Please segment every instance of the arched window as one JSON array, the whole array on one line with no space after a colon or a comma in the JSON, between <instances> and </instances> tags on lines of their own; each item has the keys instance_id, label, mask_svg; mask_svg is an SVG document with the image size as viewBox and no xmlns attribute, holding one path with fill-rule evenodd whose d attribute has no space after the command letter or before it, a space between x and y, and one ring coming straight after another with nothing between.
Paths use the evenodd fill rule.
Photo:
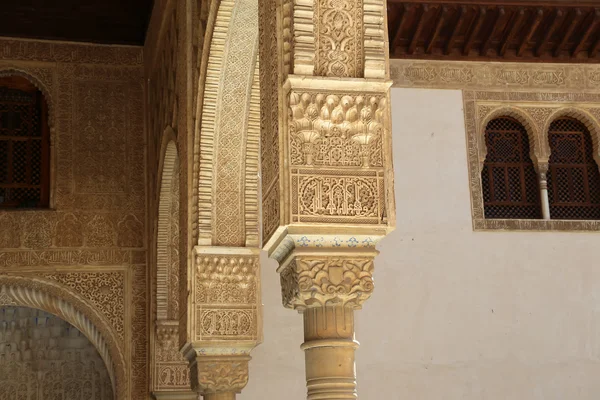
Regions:
<instances>
[{"instance_id":1,"label":"arched window","mask_svg":"<svg viewBox=\"0 0 600 400\"><path fill-rule=\"evenodd\" d=\"M47 118L47 105L41 92L30 82L24 78L16 76L0 77L0 208L27 207L48 207L49 201L49 133Z\"/></svg>"},{"instance_id":2,"label":"arched window","mask_svg":"<svg viewBox=\"0 0 600 400\"><path fill-rule=\"evenodd\" d=\"M516 219L541 219L541 210L538 179L530 155L529 141L525 128L515 119L508 117L501 117L492 120L486 125L485 140L487 148L487 154L482 172L482 181L485 218Z\"/></svg>"},{"instance_id":3,"label":"arched window","mask_svg":"<svg viewBox=\"0 0 600 400\"><path fill-rule=\"evenodd\" d=\"M584 124L573 118L564 117L556 120L551 123L548 134L551 153L549 161L548 186L548 194L550 206L550 215L552 219L569 219L573 220L590 219L600 219L600 173L593 157L593 148L590 132Z\"/></svg>"}]
</instances>

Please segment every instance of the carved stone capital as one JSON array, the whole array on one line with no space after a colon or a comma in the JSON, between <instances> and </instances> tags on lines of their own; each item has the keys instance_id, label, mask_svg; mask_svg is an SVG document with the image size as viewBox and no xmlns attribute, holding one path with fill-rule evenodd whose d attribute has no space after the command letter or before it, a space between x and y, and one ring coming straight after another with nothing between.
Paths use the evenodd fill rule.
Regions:
<instances>
[{"instance_id":1,"label":"carved stone capital","mask_svg":"<svg viewBox=\"0 0 600 400\"><path fill-rule=\"evenodd\" d=\"M192 386L194 390L203 395L227 392L240 393L246 385L248 381L248 364L251 358L245 355L219 356L207 356L201 355L191 362L190 366L192 378Z\"/></svg>"},{"instance_id":2,"label":"carved stone capital","mask_svg":"<svg viewBox=\"0 0 600 400\"><path fill-rule=\"evenodd\" d=\"M323 255L309 255L305 256L296 256L280 272L283 303L285 307L291 308L302 311L310 307L320 307L330 305L339 305L356 309L361 308L362 304L370 297L374 289L373 274L374 268L373 257L363 255L349 256L333 255L329 256Z\"/></svg>"}]
</instances>

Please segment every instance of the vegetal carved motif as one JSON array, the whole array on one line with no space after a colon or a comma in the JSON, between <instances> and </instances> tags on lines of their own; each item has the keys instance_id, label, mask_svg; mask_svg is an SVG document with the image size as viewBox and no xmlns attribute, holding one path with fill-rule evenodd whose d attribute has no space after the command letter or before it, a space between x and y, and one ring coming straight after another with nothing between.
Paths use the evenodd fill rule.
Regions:
<instances>
[{"instance_id":1,"label":"vegetal carved motif","mask_svg":"<svg viewBox=\"0 0 600 400\"><path fill-rule=\"evenodd\" d=\"M360 308L364 302L371 296L374 288L373 277L374 267L372 257L330 257L296 256L285 268L281 273L281 279L283 302L285 307L302 310L308 307L318 307L336 304L354 308Z\"/></svg>"},{"instance_id":2,"label":"vegetal carved motif","mask_svg":"<svg viewBox=\"0 0 600 400\"><path fill-rule=\"evenodd\" d=\"M208 393L225 392L240 392L246 385L248 381L248 365L249 357L245 356L239 356L235 357L199 357L192 374L196 374L197 378L196 383L200 392L204 394Z\"/></svg>"},{"instance_id":3,"label":"vegetal carved motif","mask_svg":"<svg viewBox=\"0 0 600 400\"><path fill-rule=\"evenodd\" d=\"M362 77L364 68L363 41L363 0L316 0L314 4L316 39L317 48L316 57L316 74L322 76L351 77Z\"/></svg>"},{"instance_id":4,"label":"vegetal carved motif","mask_svg":"<svg viewBox=\"0 0 600 400\"><path fill-rule=\"evenodd\" d=\"M384 130L384 118L387 111L386 99L379 96L336 95L301 93L292 92L290 96L291 119L290 134L291 165L340 166L379 167L383 166L382 149L382 138Z\"/></svg>"},{"instance_id":5,"label":"vegetal carved motif","mask_svg":"<svg viewBox=\"0 0 600 400\"><path fill-rule=\"evenodd\" d=\"M258 311L259 295L258 290L259 268L258 255L241 254L221 255L202 254L196 256L196 267L197 271L195 293L197 309L197 321L196 334L197 340L205 340L213 338L219 338L225 340L256 340L258 336Z\"/></svg>"}]
</instances>

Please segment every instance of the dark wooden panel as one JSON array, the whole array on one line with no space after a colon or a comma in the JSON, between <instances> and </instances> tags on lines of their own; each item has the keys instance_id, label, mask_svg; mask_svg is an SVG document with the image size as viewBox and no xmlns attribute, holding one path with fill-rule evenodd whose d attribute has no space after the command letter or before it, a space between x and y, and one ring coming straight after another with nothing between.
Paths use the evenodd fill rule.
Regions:
<instances>
[{"instance_id":1,"label":"dark wooden panel","mask_svg":"<svg viewBox=\"0 0 600 400\"><path fill-rule=\"evenodd\" d=\"M597 0L569 1L559 0L549 1L524 0L520 1L464 0L459 2L439 1L412 1L388 0L388 8L390 44L390 54L394 58L444 59L453 60L461 59L501 61L554 62L600 62L600 4Z\"/></svg>"},{"instance_id":2,"label":"dark wooden panel","mask_svg":"<svg viewBox=\"0 0 600 400\"><path fill-rule=\"evenodd\" d=\"M12 0L2 1L0 9L0 36L62 40L117 44L132 44L139 45L143 44L153 0Z\"/></svg>"}]
</instances>

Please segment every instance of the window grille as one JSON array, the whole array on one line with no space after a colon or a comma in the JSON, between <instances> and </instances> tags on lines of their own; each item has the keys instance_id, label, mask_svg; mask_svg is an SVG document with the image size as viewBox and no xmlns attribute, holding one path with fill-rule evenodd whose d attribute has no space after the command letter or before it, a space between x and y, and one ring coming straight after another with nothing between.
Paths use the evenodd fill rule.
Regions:
<instances>
[{"instance_id":1,"label":"window grille","mask_svg":"<svg viewBox=\"0 0 600 400\"><path fill-rule=\"evenodd\" d=\"M529 141L525 128L517 121L509 117L502 117L490 121L486 127L485 138L487 149L487 155L482 172L482 182L485 218L496 219L541 219L541 211L539 187L537 175L530 157Z\"/></svg>"},{"instance_id":2,"label":"window grille","mask_svg":"<svg viewBox=\"0 0 600 400\"><path fill-rule=\"evenodd\" d=\"M40 91L24 78L17 77L0 78L0 208L21 207L48 207L49 195L49 134L47 124L47 115L46 104Z\"/></svg>"},{"instance_id":3,"label":"window grille","mask_svg":"<svg viewBox=\"0 0 600 400\"><path fill-rule=\"evenodd\" d=\"M593 157L593 147L590 133L584 124L574 118L561 118L552 122L550 126L548 136L551 152L549 162L548 185L548 192L550 207L551 219L592 220L600 219L600 173Z\"/></svg>"}]
</instances>

